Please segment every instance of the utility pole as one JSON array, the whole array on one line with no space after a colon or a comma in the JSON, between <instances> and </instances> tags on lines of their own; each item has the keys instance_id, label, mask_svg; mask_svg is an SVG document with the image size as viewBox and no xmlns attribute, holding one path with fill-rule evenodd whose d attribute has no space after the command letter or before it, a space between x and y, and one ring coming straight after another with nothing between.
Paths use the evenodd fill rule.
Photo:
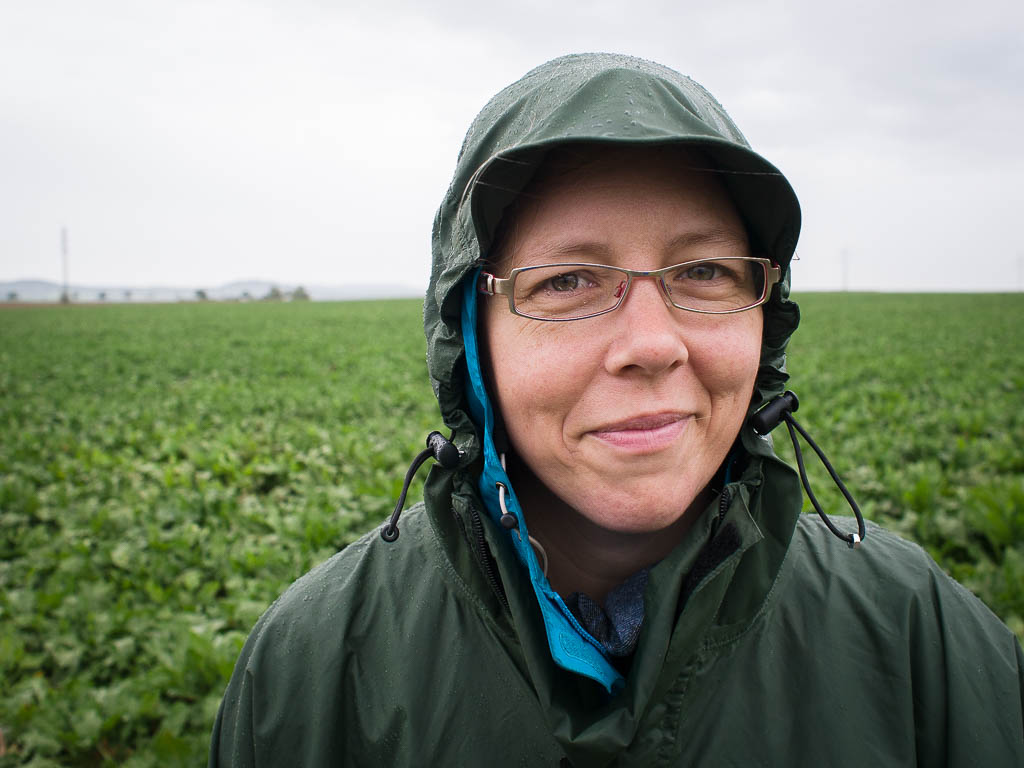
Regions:
<instances>
[{"instance_id":1,"label":"utility pole","mask_svg":"<svg viewBox=\"0 0 1024 768\"><path fill-rule=\"evenodd\" d=\"M67 228L62 225L61 232L62 271L63 273L63 289L60 301L64 304L70 303L70 298L68 270L68 245Z\"/></svg>"}]
</instances>

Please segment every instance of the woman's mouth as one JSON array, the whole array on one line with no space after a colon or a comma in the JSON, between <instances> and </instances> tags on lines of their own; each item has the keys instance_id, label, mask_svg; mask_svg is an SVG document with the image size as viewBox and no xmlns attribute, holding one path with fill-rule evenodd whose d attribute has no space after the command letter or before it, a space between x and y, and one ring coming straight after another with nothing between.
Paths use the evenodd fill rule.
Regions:
<instances>
[{"instance_id":1,"label":"woman's mouth","mask_svg":"<svg viewBox=\"0 0 1024 768\"><path fill-rule=\"evenodd\" d=\"M589 433L598 440L615 447L636 454L644 454L655 453L669 447L686 429L692 420L692 415L677 413L662 413L632 418L604 426Z\"/></svg>"}]
</instances>

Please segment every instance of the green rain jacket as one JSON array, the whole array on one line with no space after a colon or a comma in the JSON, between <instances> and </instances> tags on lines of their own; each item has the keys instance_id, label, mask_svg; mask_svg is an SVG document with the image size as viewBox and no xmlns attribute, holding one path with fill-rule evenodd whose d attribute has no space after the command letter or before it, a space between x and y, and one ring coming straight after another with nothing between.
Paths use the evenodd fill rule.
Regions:
<instances>
[{"instance_id":1,"label":"green rain jacket","mask_svg":"<svg viewBox=\"0 0 1024 768\"><path fill-rule=\"evenodd\" d=\"M566 142L681 143L698 146L728 187L758 249L787 269L799 231L799 206L785 178L751 149L720 105L696 83L657 64L613 55L569 56L543 65L497 95L471 126L433 232L433 273L424 308L429 370L445 421L463 455L458 469L431 468L422 502L402 515L399 539L389 544L375 530L296 582L262 617L243 648L214 726L210 766L742 766L1024 766L1024 656L1014 636L972 595L945 575L920 548L872 526L862 547L851 550L814 518L803 516L797 475L746 425L737 440L743 459L677 550L652 568L644 596L646 616L628 674L620 675L550 590L524 537L495 523L493 420L476 357L473 277L505 207L528 181L548 147ZM785 345L799 320L785 280L765 307L762 358L752 410L783 390Z\"/></svg>"}]
</instances>

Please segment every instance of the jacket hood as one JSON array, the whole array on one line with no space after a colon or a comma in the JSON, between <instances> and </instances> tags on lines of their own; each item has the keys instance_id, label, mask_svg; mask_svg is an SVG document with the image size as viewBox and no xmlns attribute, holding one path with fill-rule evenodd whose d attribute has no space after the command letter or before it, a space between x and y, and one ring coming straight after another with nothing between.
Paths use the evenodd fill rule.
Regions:
<instances>
[{"instance_id":1,"label":"jacket hood","mask_svg":"<svg viewBox=\"0 0 1024 768\"><path fill-rule=\"evenodd\" d=\"M718 102L697 83L663 66L635 58L609 54L583 54L560 58L538 67L494 97L472 123L460 152L454 177L435 220L432 241L433 267L424 309L429 373L443 416L463 457L453 486L474 485L492 521L497 522L505 505L518 523L514 532L504 531L497 548L511 546L532 587L553 660L560 668L594 679L612 693L621 688L624 678L611 666L602 647L580 625L559 595L552 589L530 545L526 521L495 445L494 427L497 416L489 401L478 354L476 274L487 257L503 213L532 179L550 148L571 143L603 143L611 145L681 145L696 150L720 176L747 227L753 250L778 264L784 275L765 306L761 358L750 411L782 391L785 380L785 347L800 318L796 305L788 300L789 268L799 231L800 209L792 189L780 171L754 152ZM739 437L747 453L778 465L770 439L757 436L749 426L744 426ZM769 520L770 538L787 543L795 518L787 524ZM783 546L769 558L776 569ZM753 521L752 540L763 535Z\"/></svg>"}]
</instances>

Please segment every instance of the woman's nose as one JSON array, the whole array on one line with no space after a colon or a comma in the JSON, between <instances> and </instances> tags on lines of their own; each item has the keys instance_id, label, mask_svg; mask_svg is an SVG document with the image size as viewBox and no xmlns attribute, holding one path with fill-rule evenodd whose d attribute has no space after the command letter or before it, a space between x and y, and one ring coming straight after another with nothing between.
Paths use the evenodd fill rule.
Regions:
<instances>
[{"instance_id":1,"label":"woman's nose","mask_svg":"<svg viewBox=\"0 0 1024 768\"><path fill-rule=\"evenodd\" d=\"M606 358L606 367L609 372L616 373L633 370L654 374L687 363L688 351L684 337L683 311L671 306L656 278L634 278L622 303L617 310L609 315L611 339Z\"/></svg>"}]
</instances>

